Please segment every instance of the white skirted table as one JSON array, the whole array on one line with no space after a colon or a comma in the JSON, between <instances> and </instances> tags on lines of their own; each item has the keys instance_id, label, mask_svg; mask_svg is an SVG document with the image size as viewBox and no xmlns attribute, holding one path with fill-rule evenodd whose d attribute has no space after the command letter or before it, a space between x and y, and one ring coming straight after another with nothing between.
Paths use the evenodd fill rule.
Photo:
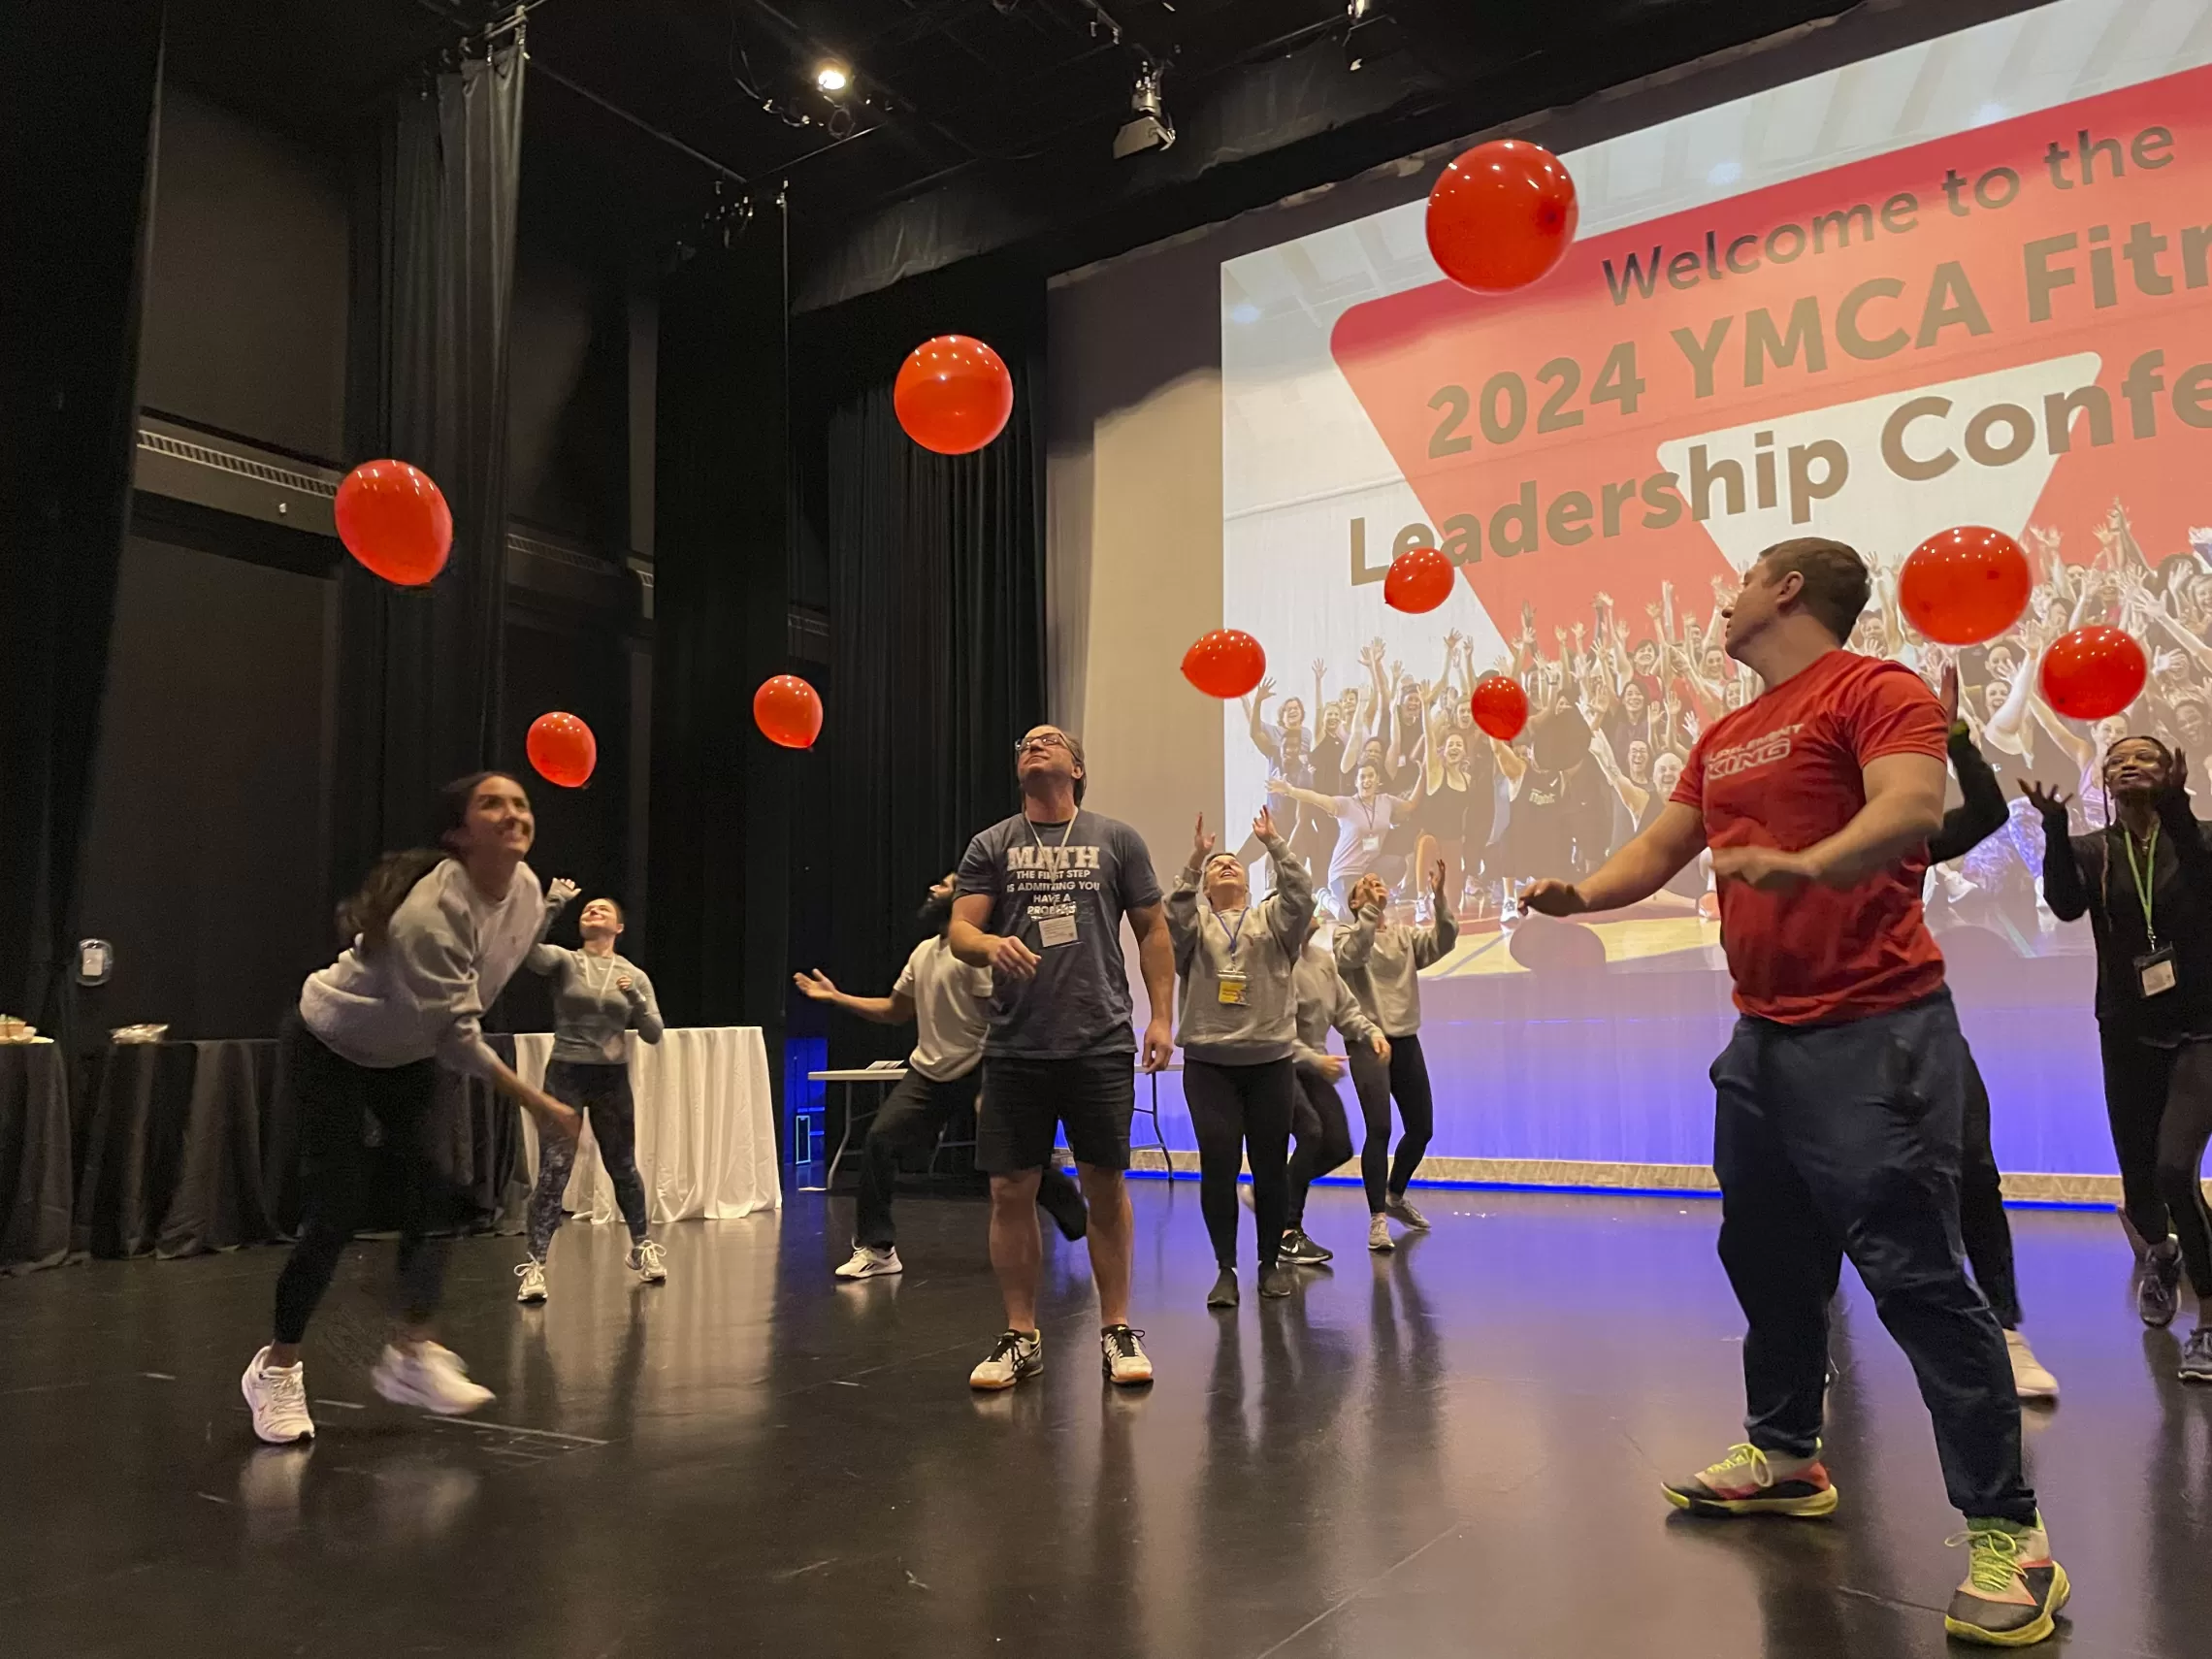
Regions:
<instances>
[{"instance_id":1,"label":"white skirted table","mask_svg":"<svg viewBox=\"0 0 2212 1659\"><path fill-rule=\"evenodd\" d=\"M651 1222L732 1219L782 1206L770 1083L763 1032L759 1027L668 1028L658 1045L627 1038L635 1106L636 1155ZM579 1220L611 1221L620 1220L614 1190L587 1122L568 1191L567 1207ZM516 1035L516 1070L526 1082L541 1088L554 1040L546 1032ZM534 1178L537 1165L537 1135L526 1117L522 1152L525 1179Z\"/></svg>"}]
</instances>

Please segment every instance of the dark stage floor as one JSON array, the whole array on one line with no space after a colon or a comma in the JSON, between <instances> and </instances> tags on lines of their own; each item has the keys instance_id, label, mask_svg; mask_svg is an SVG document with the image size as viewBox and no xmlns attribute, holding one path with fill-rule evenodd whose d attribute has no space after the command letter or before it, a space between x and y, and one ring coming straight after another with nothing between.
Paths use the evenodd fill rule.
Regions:
<instances>
[{"instance_id":1,"label":"dark stage floor","mask_svg":"<svg viewBox=\"0 0 2212 1659\"><path fill-rule=\"evenodd\" d=\"M1317 1192L1311 1229L1343 1254L1291 1300L1215 1317L1195 1189L1138 1183L1138 1310L1161 1377L1150 1394L1118 1394L1101 1382L1081 1251L1048 1245L1047 1376L1011 1396L972 1397L963 1379L999 1325L976 1201L904 1200L906 1276L851 1286L830 1279L844 1236L811 1194L778 1218L670 1228L670 1285L648 1291L622 1273L614 1228L570 1227L556 1252L553 1302L535 1313L511 1303L514 1241L471 1241L456 1252L447 1338L502 1397L477 1419L440 1423L375 1401L366 1379L388 1244L361 1246L309 1343L309 1386L324 1432L312 1451L256 1450L236 1380L262 1335L280 1252L81 1267L0 1282L0 1400L8 1456L0 1520L0 1650L26 1655L352 1659L434 1652L560 1659L708 1654L1177 1656L1231 1659L1463 1655L1907 1656L1943 1649L1939 1609L1964 1567L1912 1379L1855 1285L1837 1351L1830 1459L1845 1502L1834 1521L1696 1522L1665 1507L1658 1479L1702 1465L1737 1436L1739 1320L1712 1252L1716 1206L1659 1199L1432 1190L1433 1234L1387 1258L1366 1254L1355 1190ZM2212 1397L2171 1382L2176 1343L2135 1323L2121 1230L2104 1215L2016 1214L2030 1334L2066 1387L2065 1404L2033 1419L2030 1454L2076 1597L2058 1642L2098 1658L2212 1651Z\"/></svg>"}]
</instances>

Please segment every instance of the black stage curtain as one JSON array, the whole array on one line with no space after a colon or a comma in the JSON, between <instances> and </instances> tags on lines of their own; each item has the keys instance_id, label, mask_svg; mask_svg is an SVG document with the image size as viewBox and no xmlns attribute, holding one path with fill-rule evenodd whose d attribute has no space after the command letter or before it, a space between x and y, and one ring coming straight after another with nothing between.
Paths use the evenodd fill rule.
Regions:
<instances>
[{"instance_id":1,"label":"black stage curtain","mask_svg":"<svg viewBox=\"0 0 2212 1659\"><path fill-rule=\"evenodd\" d=\"M826 884L831 898L827 952L834 976L855 992L880 992L919 935L914 916L928 884L956 865L971 834L1015 809L1012 742L1045 711L1045 288L1041 276L1008 264L982 263L801 319L801 360L825 370L800 445L809 512L829 570L832 667L822 753L830 768L828 821L808 833L801 880ZM904 356L925 338L954 331L989 342L1015 374L1016 408L1002 436L974 456L943 457L917 446L896 423L891 388ZM838 1021L831 1028L839 1061L902 1054L911 1034Z\"/></svg>"},{"instance_id":2,"label":"black stage curtain","mask_svg":"<svg viewBox=\"0 0 2212 1659\"><path fill-rule=\"evenodd\" d=\"M0 118L10 138L0 179L0 1010L66 1027L66 964L71 951L104 679L129 502L143 276L148 239L164 17L160 0L119 0L93 8L51 6L15 9L0 54Z\"/></svg>"},{"instance_id":3,"label":"black stage curtain","mask_svg":"<svg viewBox=\"0 0 2212 1659\"><path fill-rule=\"evenodd\" d=\"M520 736L502 728L508 325L512 291L525 62L519 44L404 85L360 158L349 388L349 446L354 462L389 455L418 465L439 485L454 515L450 564L428 588L400 590L342 561L332 892L348 891L382 851L422 842L437 786L481 766L519 764Z\"/></svg>"},{"instance_id":4,"label":"black stage curtain","mask_svg":"<svg viewBox=\"0 0 2212 1659\"><path fill-rule=\"evenodd\" d=\"M765 207L730 247L705 250L667 277L660 302L655 533L655 678L649 844L650 938L643 943L665 1013L671 1025L758 1025L776 1055L784 1027L791 805L817 757L773 748L753 727L750 699L763 679L795 667L788 652L786 346L782 214Z\"/></svg>"}]
</instances>

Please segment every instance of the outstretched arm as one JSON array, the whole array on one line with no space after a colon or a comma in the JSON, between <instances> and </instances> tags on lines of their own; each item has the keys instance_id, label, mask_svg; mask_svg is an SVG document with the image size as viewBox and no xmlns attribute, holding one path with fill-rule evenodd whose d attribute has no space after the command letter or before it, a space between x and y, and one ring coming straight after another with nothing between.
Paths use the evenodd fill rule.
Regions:
<instances>
[{"instance_id":1,"label":"outstretched arm","mask_svg":"<svg viewBox=\"0 0 2212 1659\"><path fill-rule=\"evenodd\" d=\"M859 996L841 992L825 973L818 969L793 975L796 988L811 1000L830 1004L873 1023L892 1025L907 1023L913 1019L915 1006L911 994L895 992L890 995L875 997Z\"/></svg>"},{"instance_id":2,"label":"outstretched arm","mask_svg":"<svg viewBox=\"0 0 2212 1659\"><path fill-rule=\"evenodd\" d=\"M1670 801L1645 830L1638 834L1582 882L1538 881L1524 895L1523 903L1544 915L1562 916L1619 909L1649 897L1707 848L1703 812L1678 801Z\"/></svg>"}]
</instances>

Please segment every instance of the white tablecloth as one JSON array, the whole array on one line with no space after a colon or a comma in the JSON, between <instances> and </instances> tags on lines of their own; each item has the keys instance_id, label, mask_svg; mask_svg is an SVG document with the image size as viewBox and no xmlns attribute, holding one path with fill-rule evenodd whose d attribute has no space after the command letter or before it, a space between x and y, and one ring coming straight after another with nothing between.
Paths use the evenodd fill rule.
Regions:
<instances>
[{"instance_id":1,"label":"white tablecloth","mask_svg":"<svg viewBox=\"0 0 2212 1659\"><path fill-rule=\"evenodd\" d=\"M731 1219L780 1207L782 1193L764 1036L759 1027L669 1028L659 1045L642 1043L634 1031L628 1039L635 1111L636 1155L651 1222L696 1219ZM587 1122L569 1184L566 1206L580 1220L610 1221L620 1220L614 1192ZM525 1081L541 1088L553 1041L548 1032L516 1035L517 1070ZM526 1116L522 1155L526 1176L534 1177L538 1163L536 1132Z\"/></svg>"}]
</instances>

